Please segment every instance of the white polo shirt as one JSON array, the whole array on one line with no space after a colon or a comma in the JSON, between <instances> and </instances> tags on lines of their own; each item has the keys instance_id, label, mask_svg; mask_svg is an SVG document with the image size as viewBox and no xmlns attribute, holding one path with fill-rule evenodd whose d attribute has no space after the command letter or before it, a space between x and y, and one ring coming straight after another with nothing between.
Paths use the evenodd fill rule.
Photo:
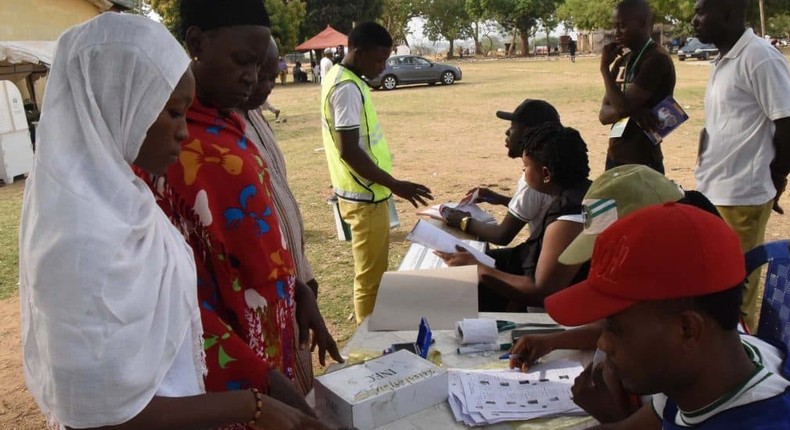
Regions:
<instances>
[{"instance_id":1,"label":"white polo shirt","mask_svg":"<svg viewBox=\"0 0 790 430\"><path fill-rule=\"evenodd\" d=\"M716 58L705 96L705 127L708 137L703 145L696 171L697 190L704 194L717 206L763 205L775 197L776 191L770 177L770 165L775 155L773 141L775 126L773 121L790 116L790 72L784 56L749 28L728 53Z\"/></svg>"}]
</instances>

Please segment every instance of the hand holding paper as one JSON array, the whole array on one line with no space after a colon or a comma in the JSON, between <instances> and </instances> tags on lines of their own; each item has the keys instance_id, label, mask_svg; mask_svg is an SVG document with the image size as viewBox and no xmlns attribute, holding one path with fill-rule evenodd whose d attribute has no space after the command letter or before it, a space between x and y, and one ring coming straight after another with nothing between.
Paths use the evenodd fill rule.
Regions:
<instances>
[{"instance_id":1,"label":"hand holding paper","mask_svg":"<svg viewBox=\"0 0 790 430\"><path fill-rule=\"evenodd\" d=\"M426 221L420 220L407 237L410 241L417 243L437 251L449 254L454 254L458 252L458 246L471 254L477 262L491 267L495 267L495 262L493 258L478 250L464 247L463 242L450 234Z\"/></svg>"}]
</instances>

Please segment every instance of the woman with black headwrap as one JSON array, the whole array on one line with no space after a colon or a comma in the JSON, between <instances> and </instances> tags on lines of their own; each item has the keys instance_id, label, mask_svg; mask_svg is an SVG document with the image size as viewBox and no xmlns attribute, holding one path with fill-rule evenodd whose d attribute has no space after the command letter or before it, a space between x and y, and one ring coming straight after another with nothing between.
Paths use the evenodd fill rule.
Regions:
<instances>
[{"instance_id":1,"label":"woman with black headwrap","mask_svg":"<svg viewBox=\"0 0 790 430\"><path fill-rule=\"evenodd\" d=\"M294 320L298 318L305 333L311 330L323 357L326 350L337 359L342 360L318 310L315 296L307 286L296 280L292 251L284 238L272 191L269 168L254 145L246 140L244 119L231 110L247 101L257 84L260 65L264 62L270 42L269 18L261 0L182 0L180 5L181 33L191 57L196 83L196 99L187 113L190 138L183 142L180 158L163 177L147 178L161 206L173 223L181 229L194 251L198 277L198 295L203 325L207 368L206 389L210 392L257 389L309 414L313 413L293 384L297 341Z\"/></svg>"}]
</instances>

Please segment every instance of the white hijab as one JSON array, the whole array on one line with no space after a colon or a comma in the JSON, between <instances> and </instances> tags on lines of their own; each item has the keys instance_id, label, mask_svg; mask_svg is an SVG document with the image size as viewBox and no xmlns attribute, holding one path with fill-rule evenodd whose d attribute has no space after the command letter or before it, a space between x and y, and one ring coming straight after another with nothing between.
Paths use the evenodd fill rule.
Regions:
<instances>
[{"instance_id":1,"label":"white hijab","mask_svg":"<svg viewBox=\"0 0 790 430\"><path fill-rule=\"evenodd\" d=\"M189 57L162 25L144 17L107 13L66 31L59 39L47 87L37 139L35 164L25 190L20 236L20 288L25 377L29 388L42 410L59 424L81 428L120 424L134 417L150 402L184 341L187 333L202 335L197 299L195 266L191 250L157 205L150 189L130 170L146 134L189 65Z\"/></svg>"}]
</instances>

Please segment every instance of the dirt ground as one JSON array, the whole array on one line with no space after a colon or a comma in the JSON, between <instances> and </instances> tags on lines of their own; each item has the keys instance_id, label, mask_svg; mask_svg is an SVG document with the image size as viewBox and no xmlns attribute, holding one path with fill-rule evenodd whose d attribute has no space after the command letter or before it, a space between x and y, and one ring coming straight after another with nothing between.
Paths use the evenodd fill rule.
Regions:
<instances>
[{"instance_id":1,"label":"dirt ground","mask_svg":"<svg viewBox=\"0 0 790 430\"><path fill-rule=\"evenodd\" d=\"M496 110L512 110L525 98L545 98L557 107L565 124L579 129L588 144L593 178L603 171L608 129L596 122L602 94L597 57L586 57L572 64L568 61L525 60L462 61L463 80L452 86L414 87L374 93L374 99L393 153L396 176L424 183L433 189L438 202L456 201L470 188L484 184L505 193L511 192L521 170L520 162L505 158L504 135L507 124L493 116ZM346 318L353 308L350 301L351 258L348 244L335 240L334 221L325 202L329 180L320 140L319 86L305 84L278 87L270 100L282 111L288 122L274 125L288 162L289 179L301 206L307 227L308 255L321 283L320 305L331 330L340 341L347 339L355 327ZM14 296L0 303L0 429L44 429L44 422L24 384L21 366L18 297ZM694 189L693 170L696 158L697 138L703 119L703 99L709 68L706 62L688 61L676 64L678 79L676 98L690 114L690 120L663 143L667 175L689 189ZM413 210L406 202L397 201L402 226L392 234L391 266L395 266L407 247L405 235L417 220ZM790 215L780 216L771 216L766 240L790 237ZM790 198L785 198L784 205L790 210ZM502 208L491 210L496 214L503 214ZM8 187L22 187L21 182Z\"/></svg>"}]
</instances>

